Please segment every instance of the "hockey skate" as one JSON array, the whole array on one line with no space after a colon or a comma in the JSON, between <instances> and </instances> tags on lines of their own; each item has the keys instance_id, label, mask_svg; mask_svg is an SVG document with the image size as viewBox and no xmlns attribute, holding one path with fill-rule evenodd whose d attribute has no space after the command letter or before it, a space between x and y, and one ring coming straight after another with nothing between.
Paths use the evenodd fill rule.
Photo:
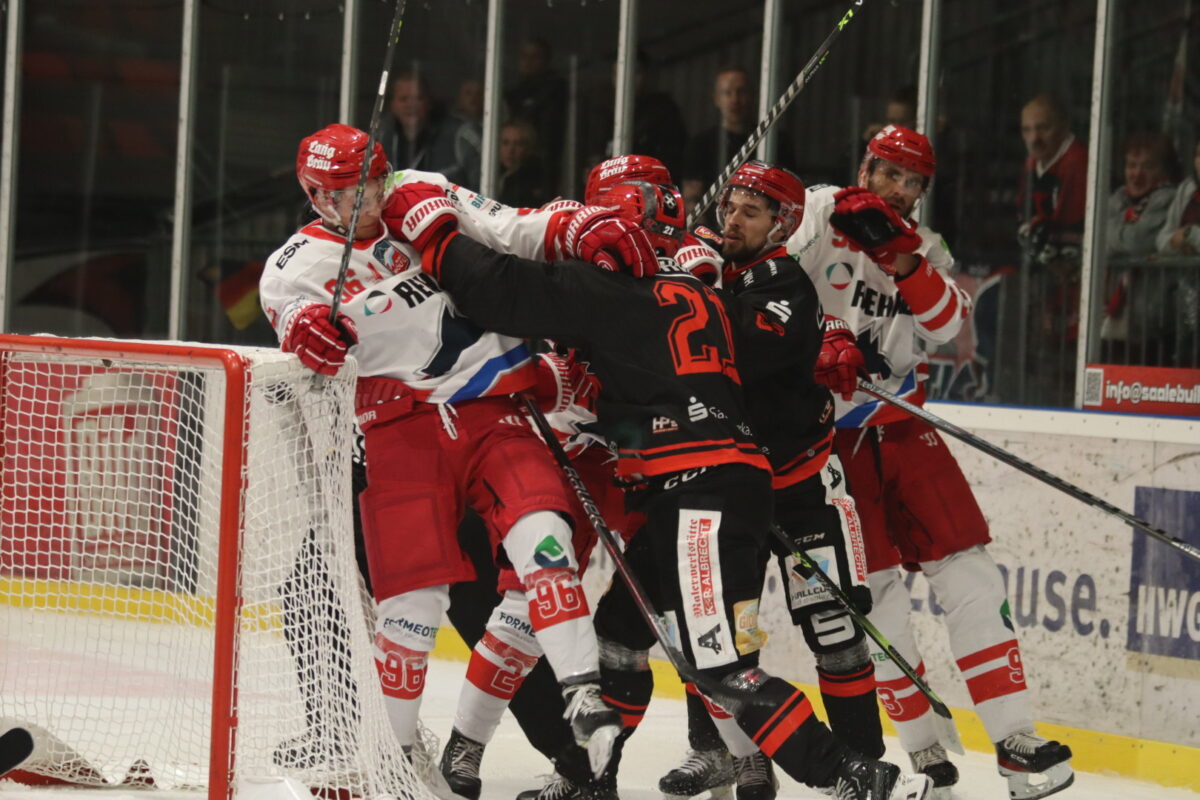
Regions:
<instances>
[{"instance_id":1,"label":"hockey skate","mask_svg":"<svg viewBox=\"0 0 1200 800\"><path fill-rule=\"evenodd\" d=\"M708 791L712 800L729 800L732 796L732 787L735 781L732 758L727 749L719 746L713 749L699 750L689 750L682 764L671 770L660 779L658 786L665 800L685 800Z\"/></svg>"},{"instance_id":2,"label":"hockey skate","mask_svg":"<svg viewBox=\"0 0 1200 800\"><path fill-rule=\"evenodd\" d=\"M440 771L453 793L469 800L478 800L481 791L480 765L485 745L462 735L457 729L452 729L440 762Z\"/></svg>"},{"instance_id":3,"label":"hockey skate","mask_svg":"<svg viewBox=\"0 0 1200 800\"><path fill-rule=\"evenodd\" d=\"M840 768L830 795L835 800L927 800L932 797L933 783L927 775L912 775L902 774L899 767L886 762L870 760L846 761Z\"/></svg>"},{"instance_id":4,"label":"hockey skate","mask_svg":"<svg viewBox=\"0 0 1200 800\"><path fill-rule=\"evenodd\" d=\"M619 800L616 790L615 779L606 776L586 785L577 784L559 774L549 776L543 788L523 791L517 795L516 800Z\"/></svg>"},{"instance_id":5,"label":"hockey skate","mask_svg":"<svg viewBox=\"0 0 1200 800\"><path fill-rule=\"evenodd\" d=\"M736 781L736 800L772 800L776 797L779 785L771 760L760 750L748 756L733 759L733 770Z\"/></svg>"},{"instance_id":6,"label":"hockey skate","mask_svg":"<svg viewBox=\"0 0 1200 800\"><path fill-rule=\"evenodd\" d=\"M1069 762L1072 755L1069 747L1056 741L1049 741L1031 732L1018 732L1007 737L996 745L999 773L1007 779L1010 800L1036 800L1066 789L1073 783L1074 774Z\"/></svg>"},{"instance_id":7,"label":"hockey skate","mask_svg":"<svg viewBox=\"0 0 1200 800\"><path fill-rule=\"evenodd\" d=\"M587 750L592 773L598 777L603 773L611 757L615 743L622 730L620 715L601 699L598 683L589 681L563 685L563 694L566 705L564 717L571 727L576 743Z\"/></svg>"},{"instance_id":8,"label":"hockey skate","mask_svg":"<svg viewBox=\"0 0 1200 800\"><path fill-rule=\"evenodd\" d=\"M945 748L940 744L935 744L910 754L914 772L928 775L933 784L932 800L951 800L951 787L957 783L959 776L957 768L948 759Z\"/></svg>"}]
</instances>

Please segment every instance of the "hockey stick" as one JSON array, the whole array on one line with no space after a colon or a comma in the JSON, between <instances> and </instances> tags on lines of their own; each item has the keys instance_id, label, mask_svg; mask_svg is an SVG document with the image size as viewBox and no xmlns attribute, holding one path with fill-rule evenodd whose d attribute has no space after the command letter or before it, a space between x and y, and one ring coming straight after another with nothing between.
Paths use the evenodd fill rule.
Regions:
<instances>
[{"instance_id":1,"label":"hockey stick","mask_svg":"<svg viewBox=\"0 0 1200 800\"><path fill-rule=\"evenodd\" d=\"M525 406L535 425L567 479L605 548L613 560L615 569L627 586L636 606L672 665L683 681L695 684L708 697L732 714L746 705L771 704L767 700L756 697L753 693L725 686L700 672L671 641L666 625L653 606L640 581L630 568L616 537L603 518L595 502L579 474L571 464L569 458L534 399L526 395L522 395Z\"/></svg>"},{"instance_id":2,"label":"hockey stick","mask_svg":"<svg viewBox=\"0 0 1200 800\"><path fill-rule=\"evenodd\" d=\"M1200 560L1200 549L1133 515L1109 503L1079 487L1022 459L1007 451L885 390L871 382L861 378L857 381L859 389L901 409L947 434L956 438L1082 502L1118 518L1135 528L1195 559Z\"/></svg>"},{"instance_id":3,"label":"hockey stick","mask_svg":"<svg viewBox=\"0 0 1200 800\"><path fill-rule=\"evenodd\" d=\"M337 312L348 275L350 257L352 252L367 180L369 172L387 87L390 66L403 22L406 0L399 0L396 9L389 32L389 38L377 95L372 111L364 157L357 184L353 207L340 264L339 271L328 318L331 323L336 323Z\"/></svg>"},{"instance_id":4,"label":"hockey stick","mask_svg":"<svg viewBox=\"0 0 1200 800\"><path fill-rule=\"evenodd\" d=\"M751 153L812 77L825 60L833 43L863 4L864 0L854 0L853 5L847 10L804 67L751 134L749 138L728 164L718 178L708 188L687 219L687 225L690 229L711 206L720 190L738 168L749 159Z\"/></svg>"},{"instance_id":5,"label":"hockey stick","mask_svg":"<svg viewBox=\"0 0 1200 800\"><path fill-rule=\"evenodd\" d=\"M34 741L29 731L20 727L15 727L0 736L0 778L20 765L33 753Z\"/></svg>"},{"instance_id":6,"label":"hockey stick","mask_svg":"<svg viewBox=\"0 0 1200 800\"><path fill-rule=\"evenodd\" d=\"M944 746L959 754L963 754L964 750L948 708L935 692L863 613L856 608L853 603L837 584L783 531L777 523L771 523L771 532L791 555L799 561L798 573L800 568L814 575L823 586L845 609L865 632L901 670L904 674L928 700L932 709L939 719L938 727L938 738Z\"/></svg>"}]
</instances>

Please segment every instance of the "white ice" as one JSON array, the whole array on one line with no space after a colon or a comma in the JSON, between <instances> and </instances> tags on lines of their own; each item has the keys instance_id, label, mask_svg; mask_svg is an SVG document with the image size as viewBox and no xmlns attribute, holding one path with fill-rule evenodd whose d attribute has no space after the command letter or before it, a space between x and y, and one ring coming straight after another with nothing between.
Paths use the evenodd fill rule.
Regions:
<instances>
[{"instance_id":1,"label":"white ice","mask_svg":"<svg viewBox=\"0 0 1200 800\"><path fill-rule=\"evenodd\" d=\"M680 760L686 748L686 713L683 701L655 697L637 734L632 738L621 763L619 793L622 800L658 800L657 779ZM527 743L515 721L507 715L484 756L482 767L484 782L482 800L512 800L519 791L542 785L540 776L550 771L550 764ZM1116 777L1079 772L1073 787L1053 797L1069 800L1200 800L1200 793ZM465 663L435 660L430 663L430 672L421 715L427 726L444 742L452 724L457 697L465 671ZM1007 800L1006 782L996 774L994 758L982 753L970 752L965 756L954 756L962 777L953 795L956 800ZM30 789L0 781L0 800L80 800L81 791ZM101 800L196 800L196 795L177 792L136 792L105 790ZM818 798L823 796L781 775L780 798ZM904 767L908 765L895 740L888 739L889 755Z\"/></svg>"}]
</instances>

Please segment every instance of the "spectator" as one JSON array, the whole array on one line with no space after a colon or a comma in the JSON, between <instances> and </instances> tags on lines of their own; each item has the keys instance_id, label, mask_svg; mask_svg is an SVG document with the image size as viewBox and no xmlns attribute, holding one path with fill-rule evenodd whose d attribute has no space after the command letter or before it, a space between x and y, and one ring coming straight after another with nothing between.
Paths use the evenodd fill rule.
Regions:
<instances>
[{"instance_id":1,"label":"spectator","mask_svg":"<svg viewBox=\"0 0 1200 800\"><path fill-rule=\"evenodd\" d=\"M917 106L918 102L916 86L908 85L895 90L886 102L883 121L870 124L863 132L862 145L864 149L869 141L888 124L894 124L913 130L917 130Z\"/></svg>"},{"instance_id":2,"label":"spectator","mask_svg":"<svg viewBox=\"0 0 1200 800\"><path fill-rule=\"evenodd\" d=\"M456 102L454 110L454 116L466 123L473 123L481 126L483 115L483 107L484 89L482 81L475 79L466 79L458 87Z\"/></svg>"},{"instance_id":3,"label":"spectator","mask_svg":"<svg viewBox=\"0 0 1200 800\"><path fill-rule=\"evenodd\" d=\"M483 82L477 79L466 79L459 85L454 109L451 115L462 123L457 133L460 145L458 153L462 170L462 184L477 190L480 184L482 141L483 97Z\"/></svg>"},{"instance_id":4,"label":"spectator","mask_svg":"<svg viewBox=\"0 0 1200 800\"><path fill-rule=\"evenodd\" d=\"M636 55L633 90L634 95L631 146L625 150L656 158L664 163L672 175L682 171L686 141L686 129L679 106L670 94L654 89L645 52L639 50ZM591 161L603 160L615 154L612 141L614 91L611 86L596 96L588 127L592 135L587 151ZM612 72L614 85L618 75L618 65L614 62Z\"/></svg>"},{"instance_id":5,"label":"spectator","mask_svg":"<svg viewBox=\"0 0 1200 800\"><path fill-rule=\"evenodd\" d=\"M507 205L522 208L536 208L553 197L545 179L545 172L537 155L536 134L531 124L523 119L513 119L504 124L500 130L498 160L502 171L496 194L496 198Z\"/></svg>"},{"instance_id":6,"label":"spectator","mask_svg":"<svg viewBox=\"0 0 1200 800\"><path fill-rule=\"evenodd\" d=\"M1193 255L1200 252L1200 182L1200 141L1197 141L1193 154L1192 171L1179 185L1167 210L1165 223L1158 233L1156 241L1157 250L1163 254Z\"/></svg>"},{"instance_id":7,"label":"spectator","mask_svg":"<svg viewBox=\"0 0 1200 800\"><path fill-rule=\"evenodd\" d=\"M510 118L523 118L532 125L538 141L547 153L562 153L567 103L567 88L565 80L551 69L551 49L548 42L540 38L531 38L519 46L517 64L518 82L505 91L504 97ZM556 164L550 164L551 179L556 175Z\"/></svg>"},{"instance_id":8,"label":"spectator","mask_svg":"<svg viewBox=\"0 0 1200 800\"><path fill-rule=\"evenodd\" d=\"M478 144L472 149L470 136L461 135L462 122L449 116L439 102L431 96L428 85L423 76L413 72L402 72L393 79L388 113L381 123L380 140L392 165L400 169L417 169L441 173L454 182L471 186L478 185L478 174L470 181L468 166L473 160L478 161Z\"/></svg>"},{"instance_id":9,"label":"spectator","mask_svg":"<svg viewBox=\"0 0 1200 800\"><path fill-rule=\"evenodd\" d=\"M1126 257L1124 268L1110 261L1108 274L1109 290L1100 332L1105 361L1134 361L1141 364L1161 364L1161 344L1169 301L1160 271L1136 277L1129 260L1155 253L1157 236L1164 227L1174 192L1170 182L1177 161L1171 139L1162 132L1141 132L1128 137L1123 148L1125 183L1110 195L1107 207L1106 252L1111 257Z\"/></svg>"},{"instance_id":10,"label":"spectator","mask_svg":"<svg viewBox=\"0 0 1200 800\"><path fill-rule=\"evenodd\" d=\"M1076 344L1078 340L1081 247L1086 196L1087 149L1072 133L1063 104L1053 97L1043 93L1032 98L1021 110L1021 134L1028 152L1018 196L1020 224L1017 237L1022 249L1022 281L1026 282L1028 301L1020 310L1026 333L1026 352L1018 353L1020 367L1031 378L1018 401L1065 407L1073 401Z\"/></svg>"},{"instance_id":11,"label":"spectator","mask_svg":"<svg viewBox=\"0 0 1200 800\"><path fill-rule=\"evenodd\" d=\"M717 178L733 156L747 140L754 125L753 111L756 98L749 73L741 67L727 67L717 72L714 82L713 102L720 114L719 123L689 139L685 152L681 188L689 211L701 197L709 184ZM777 133L777 155L773 164L790 170L795 168L790 138L784 130Z\"/></svg>"}]
</instances>

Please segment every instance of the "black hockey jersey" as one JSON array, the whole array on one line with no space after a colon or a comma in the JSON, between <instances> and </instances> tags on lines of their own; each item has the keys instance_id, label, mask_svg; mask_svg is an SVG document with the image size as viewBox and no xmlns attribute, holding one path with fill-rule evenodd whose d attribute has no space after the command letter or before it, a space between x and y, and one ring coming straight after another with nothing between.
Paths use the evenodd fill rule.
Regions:
<instances>
[{"instance_id":1,"label":"black hockey jersey","mask_svg":"<svg viewBox=\"0 0 1200 800\"><path fill-rule=\"evenodd\" d=\"M814 380L814 365L822 345L824 323L821 305L812 281L796 261L781 246L748 265L737 269L726 268L726 284L722 292L732 294L725 301L734 325L739 370L744 381L749 420L775 471L774 486L778 489L793 485L817 473L827 460L832 445L833 403L829 390Z\"/></svg>"},{"instance_id":2,"label":"black hockey jersey","mask_svg":"<svg viewBox=\"0 0 1200 800\"><path fill-rule=\"evenodd\" d=\"M605 272L586 262L537 262L497 253L463 235L451 236L437 247L426 267L453 298L457 307L480 327L513 336L548 339L581 350L602 386L597 399L598 428L618 449L618 476L631 481L707 466L740 463L770 471L747 423L730 319L718 295L672 263L652 280Z\"/></svg>"}]
</instances>

